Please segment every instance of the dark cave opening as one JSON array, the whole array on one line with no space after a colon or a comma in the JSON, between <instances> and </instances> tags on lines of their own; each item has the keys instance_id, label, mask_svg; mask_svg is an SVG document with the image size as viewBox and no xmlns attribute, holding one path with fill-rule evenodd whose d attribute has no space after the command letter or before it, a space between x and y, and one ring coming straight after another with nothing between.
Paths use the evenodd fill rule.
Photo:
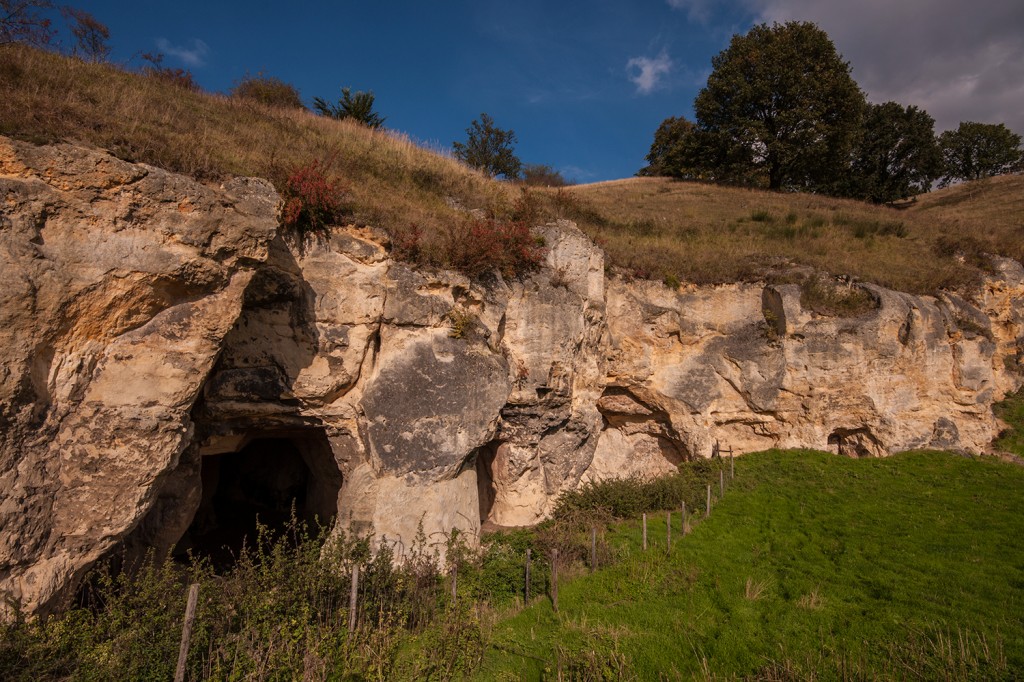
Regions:
<instances>
[{"instance_id":1,"label":"dark cave opening","mask_svg":"<svg viewBox=\"0 0 1024 682\"><path fill-rule=\"evenodd\" d=\"M326 438L321 432L291 434L269 434L251 439L235 452L204 455L201 459L202 498L189 527L174 549L175 558L185 558L190 552L195 556L208 558L216 569L224 569L234 564L243 546L253 547L257 539L258 525L265 526L275 537L288 529L294 511L295 520L306 524L315 533L319 525L331 525L337 510L337 498L342 481Z\"/></svg>"},{"instance_id":2,"label":"dark cave opening","mask_svg":"<svg viewBox=\"0 0 1024 682\"><path fill-rule=\"evenodd\" d=\"M493 474L493 466L497 453L498 443L491 443L478 449L476 457L476 463L477 485L480 521L483 525L490 520L497 493L497 489Z\"/></svg>"},{"instance_id":3,"label":"dark cave opening","mask_svg":"<svg viewBox=\"0 0 1024 682\"><path fill-rule=\"evenodd\" d=\"M827 443L830 449L837 454L853 458L859 458L870 457L874 455L873 448L877 447L878 441L867 427L849 429L841 428L835 430L828 436Z\"/></svg>"}]
</instances>

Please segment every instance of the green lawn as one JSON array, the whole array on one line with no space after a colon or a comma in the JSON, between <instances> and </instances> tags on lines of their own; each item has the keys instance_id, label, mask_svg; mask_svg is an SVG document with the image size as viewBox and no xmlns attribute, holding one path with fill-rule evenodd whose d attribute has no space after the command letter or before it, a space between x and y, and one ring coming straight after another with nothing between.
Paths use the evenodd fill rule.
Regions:
<instances>
[{"instance_id":1,"label":"green lawn","mask_svg":"<svg viewBox=\"0 0 1024 682\"><path fill-rule=\"evenodd\" d=\"M709 519L701 523L665 557L665 514L654 514L648 528L654 545L645 553L640 550L639 522L626 522L611 531L621 560L613 566L562 582L558 615L546 598L496 625L478 679L534 679L561 674L567 679L750 677L765 679L903 678L916 679L1012 679L1024 673L1024 467L933 452L915 452L877 460L850 460L819 452L776 451L745 456L736 462L737 478ZM680 539L679 515L675 513L673 538Z\"/></svg>"}]
</instances>

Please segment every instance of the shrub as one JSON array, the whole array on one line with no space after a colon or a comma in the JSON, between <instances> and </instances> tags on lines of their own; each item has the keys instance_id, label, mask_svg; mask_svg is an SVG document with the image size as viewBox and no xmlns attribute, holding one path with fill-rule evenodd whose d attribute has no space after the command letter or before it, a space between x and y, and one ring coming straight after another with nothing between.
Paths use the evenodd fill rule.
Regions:
<instances>
[{"instance_id":1,"label":"shrub","mask_svg":"<svg viewBox=\"0 0 1024 682\"><path fill-rule=\"evenodd\" d=\"M1020 457L1024 457L1024 388L1014 393L1006 395L1003 400L993 405L993 413L1008 425L1007 429L1003 430L993 444L997 448L1014 454Z\"/></svg>"},{"instance_id":2,"label":"shrub","mask_svg":"<svg viewBox=\"0 0 1024 682\"><path fill-rule=\"evenodd\" d=\"M301 233L324 232L329 225L340 219L343 212L345 189L341 182L329 177L330 160L314 160L297 167L288 173L284 183L282 221L286 227L294 228Z\"/></svg>"},{"instance_id":3,"label":"shrub","mask_svg":"<svg viewBox=\"0 0 1024 682\"><path fill-rule=\"evenodd\" d=\"M471 277L476 277L490 271L497 270L507 277L513 277L522 274L539 266L543 259L545 250L535 239L526 223L519 221L503 221L488 218L473 220L452 232L447 249L447 264Z\"/></svg>"},{"instance_id":4,"label":"shrub","mask_svg":"<svg viewBox=\"0 0 1024 682\"><path fill-rule=\"evenodd\" d=\"M412 224L407 228L394 231L392 238L392 256L398 260L413 263L420 262L422 253L423 231L418 225Z\"/></svg>"},{"instance_id":5,"label":"shrub","mask_svg":"<svg viewBox=\"0 0 1024 682\"><path fill-rule=\"evenodd\" d=\"M192 92L200 92L200 87L195 81L193 75L190 71L178 68L174 69L162 66L164 55L160 53L155 54L144 53L141 58L152 65L143 68L142 72L145 76L172 86Z\"/></svg>"},{"instance_id":6,"label":"shrub","mask_svg":"<svg viewBox=\"0 0 1024 682\"><path fill-rule=\"evenodd\" d=\"M559 497L553 515L555 519L568 517L577 512L602 510L615 519L633 518L643 512L678 509L681 502L685 500L689 510L703 509L705 502L705 485L717 481L721 460L699 459L681 464L678 473L647 481L637 478L617 479L588 483Z\"/></svg>"},{"instance_id":7,"label":"shrub","mask_svg":"<svg viewBox=\"0 0 1024 682\"><path fill-rule=\"evenodd\" d=\"M340 120L353 120L374 129L380 128L386 119L373 110L375 99L374 93L359 91L352 95L351 88L342 88L342 95L337 104L332 104L318 97L314 97L314 109L321 115Z\"/></svg>"},{"instance_id":8,"label":"shrub","mask_svg":"<svg viewBox=\"0 0 1024 682\"><path fill-rule=\"evenodd\" d=\"M420 536L401 566L395 565L393 552L386 543L373 555L369 538L310 531L293 518L290 527L278 536L261 527L256 540L242 550L235 565L218 575L206 561L193 560L189 566L152 557L135 573L99 570L80 606L46 619L19 619L0 626L0 680L75 679L171 679L177 658L188 584L200 583L200 596L187 663L187 679L327 679L329 671L345 671L345 679L389 679L403 676L396 668L399 646L417 632L438 631L448 645L429 660L433 667L469 672L478 662L482 644L480 624L462 612L444 611L444 583L434 555ZM347 633L350 574L356 564L360 569L357 632Z\"/></svg>"},{"instance_id":9,"label":"shrub","mask_svg":"<svg viewBox=\"0 0 1024 682\"><path fill-rule=\"evenodd\" d=\"M523 184L530 186L562 187L572 184L563 176L561 172L547 164L527 164L523 166Z\"/></svg>"},{"instance_id":10,"label":"shrub","mask_svg":"<svg viewBox=\"0 0 1024 682\"><path fill-rule=\"evenodd\" d=\"M273 77L256 76L243 78L231 91L231 96L256 101L269 106L304 109L300 94L295 86Z\"/></svg>"}]
</instances>

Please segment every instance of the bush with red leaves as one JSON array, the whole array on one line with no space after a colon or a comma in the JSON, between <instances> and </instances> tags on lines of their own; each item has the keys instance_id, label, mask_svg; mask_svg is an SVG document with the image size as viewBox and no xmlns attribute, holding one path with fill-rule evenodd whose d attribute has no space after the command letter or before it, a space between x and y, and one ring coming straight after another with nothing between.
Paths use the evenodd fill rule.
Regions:
<instances>
[{"instance_id":1,"label":"bush with red leaves","mask_svg":"<svg viewBox=\"0 0 1024 682\"><path fill-rule=\"evenodd\" d=\"M519 221L499 221L492 219L476 219L464 226L450 241L447 257L450 266L471 277L475 277L496 269L508 278L536 268L541 264L545 254L544 246L532 235L527 223Z\"/></svg>"},{"instance_id":2,"label":"bush with red leaves","mask_svg":"<svg viewBox=\"0 0 1024 682\"><path fill-rule=\"evenodd\" d=\"M301 233L316 232L325 232L329 225L337 221L343 214L345 189L341 182L330 178L328 174L330 163L327 161L315 160L293 169L287 176L282 193L285 201L282 213L282 221L285 226L296 229Z\"/></svg>"},{"instance_id":3,"label":"bush with red leaves","mask_svg":"<svg viewBox=\"0 0 1024 682\"><path fill-rule=\"evenodd\" d=\"M408 229L402 230L392 234L393 251L393 255L397 260L415 263L420 263L423 259L423 242L424 232L418 225L412 224Z\"/></svg>"}]
</instances>

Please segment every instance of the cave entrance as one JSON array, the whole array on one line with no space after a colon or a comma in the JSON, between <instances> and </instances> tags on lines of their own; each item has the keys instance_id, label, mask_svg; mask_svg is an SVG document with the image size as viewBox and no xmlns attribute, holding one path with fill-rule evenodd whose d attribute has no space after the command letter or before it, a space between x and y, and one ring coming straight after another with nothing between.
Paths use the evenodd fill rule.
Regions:
<instances>
[{"instance_id":1,"label":"cave entrance","mask_svg":"<svg viewBox=\"0 0 1024 682\"><path fill-rule=\"evenodd\" d=\"M190 525L173 552L181 558L190 551L195 555L209 558L216 569L224 569L233 564L244 544L252 547L256 542L258 524L265 526L276 536L287 529L294 509L296 519L307 524L315 534L318 525L329 525L335 517L342 479L325 434L319 430L311 432L270 433L244 439L235 451L205 453L201 459L201 501Z\"/></svg>"},{"instance_id":2,"label":"cave entrance","mask_svg":"<svg viewBox=\"0 0 1024 682\"><path fill-rule=\"evenodd\" d=\"M476 459L477 488L478 494L480 522L482 526L488 523L491 519L493 509L497 494L497 487L494 480L493 467L499 445L495 443L491 443L478 449Z\"/></svg>"},{"instance_id":3,"label":"cave entrance","mask_svg":"<svg viewBox=\"0 0 1024 682\"><path fill-rule=\"evenodd\" d=\"M879 456L883 453L879 442L867 427L850 429L840 428L834 430L827 439L829 450L837 454L853 458L861 458Z\"/></svg>"}]
</instances>

